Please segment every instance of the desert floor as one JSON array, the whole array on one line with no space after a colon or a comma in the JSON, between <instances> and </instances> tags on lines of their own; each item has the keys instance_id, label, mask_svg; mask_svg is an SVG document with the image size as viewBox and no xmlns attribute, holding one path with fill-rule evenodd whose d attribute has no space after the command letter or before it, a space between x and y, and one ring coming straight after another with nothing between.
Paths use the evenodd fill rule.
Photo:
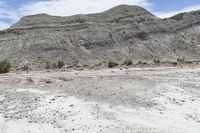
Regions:
<instances>
[{"instance_id":1,"label":"desert floor","mask_svg":"<svg viewBox=\"0 0 200 133\"><path fill-rule=\"evenodd\" d=\"M27 73L23 72L4 74L0 74L0 133L200 133L200 68L196 67L161 67L159 68L141 68L119 69L111 69L93 70L61 72L50 72L40 71Z\"/></svg>"}]
</instances>

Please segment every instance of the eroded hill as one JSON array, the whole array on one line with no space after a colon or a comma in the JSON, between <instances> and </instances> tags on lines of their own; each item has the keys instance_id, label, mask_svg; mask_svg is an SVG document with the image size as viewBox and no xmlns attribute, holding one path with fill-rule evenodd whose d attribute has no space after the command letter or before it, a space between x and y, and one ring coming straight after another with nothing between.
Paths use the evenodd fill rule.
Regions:
<instances>
[{"instance_id":1,"label":"eroded hill","mask_svg":"<svg viewBox=\"0 0 200 133\"><path fill-rule=\"evenodd\" d=\"M147 60L151 61L154 59L164 59L175 60L183 57L189 60L198 60L200 57L200 29L200 11L196 11L192 12L179 14L167 19L161 19L153 15L149 12L142 8L137 6L120 5L102 13L86 15L80 15L65 17L50 16L46 14L41 14L25 17L8 29L0 32L0 59L7 59L11 60L13 65L16 66L24 64L28 64L32 66L43 67L48 62L58 62L56 61L61 60L68 64L93 64L110 60L121 61L125 59L137 60Z\"/></svg>"}]
</instances>

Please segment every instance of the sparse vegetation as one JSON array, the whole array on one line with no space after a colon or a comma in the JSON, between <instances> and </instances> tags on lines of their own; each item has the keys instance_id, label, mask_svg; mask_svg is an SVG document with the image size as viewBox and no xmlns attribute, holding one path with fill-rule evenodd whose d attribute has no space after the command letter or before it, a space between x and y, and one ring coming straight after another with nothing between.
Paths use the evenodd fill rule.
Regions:
<instances>
[{"instance_id":1,"label":"sparse vegetation","mask_svg":"<svg viewBox=\"0 0 200 133\"><path fill-rule=\"evenodd\" d=\"M184 57L182 58L177 59L177 62L183 64L185 63L185 58Z\"/></svg>"},{"instance_id":2,"label":"sparse vegetation","mask_svg":"<svg viewBox=\"0 0 200 133\"><path fill-rule=\"evenodd\" d=\"M57 66L59 69L64 68L62 67L66 64L62 61L58 61Z\"/></svg>"},{"instance_id":3,"label":"sparse vegetation","mask_svg":"<svg viewBox=\"0 0 200 133\"><path fill-rule=\"evenodd\" d=\"M0 61L0 73L5 73L9 72L11 67L11 63L7 60L2 60L4 61Z\"/></svg>"},{"instance_id":4,"label":"sparse vegetation","mask_svg":"<svg viewBox=\"0 0 200 133\"><path fill-rule=\"evenodd\" d=\"M100 63L95 64L95 67L98 67L102 65L101 61Z\"/></svg>"},{"instance_id":5,"label":"sparse vegetation","mask_svg":"<svg viewBox=\"0 0 200 133\"><path fill-rule=\"evenodd\" d=\"M111 39L112 37L112 33L110 31L109 35Z\"/></svg>"},{"instance_id":6,"label":"sparse vegetation","mask_svg":"<svg viewBox=\"0 0 200 133\"><path fill-rule=\"evenodd\" d=\"M58 69L56 68L60 69L64 67L65 63L62 61L58 61L57 63L53 63L51 66L51 63L47 62L46 67L46 69L52 69L50 68L54 69Z\"/></svg>"},{"instance_id":7,"label":"sparse vegetation","mask_svg":"<svg viewBox=\"0 0 200 133\"><path fill-rule=\"evenodd\" d=\"M81 68L81 65L79 64L74 64L74 67L77 68Z\"/></svg>"},{"instance_id":8,"label":"sparse vegetation","mask_svg":"<svg viewBox=\"0 0 200 133\"><path fill-rule=\"evenodd\" d=\"M76 21L79 23L84 23L86 21L84 19L80 18L79 17Z\"/></svg>"},{"instance_id":9,"label":"sparse vegetation","mask_svg":"<svg viewBox=\"0 0 200 133\"><path fill-rule=\"evenodd\" d=\"M118 63L111 61L109 61L108 64L108 68L113 68L119 65L118 64Z\"/></svg>"},{"instance_id":10,"label":"sparse vegetation","mask_svg":"<svg viewBox=\"0 0 200 133\"><path fill-rule=\"evenodd\" d=\"M29 66L28 65L24 65L21 69L25 71L28 71L29 70Z\"/></svg>"},{"instance_id":11,"label":"sparse vegetation","mask_svg":"<svg viewBox=\"0 0 200 133\"><path fill-rule=\"evenodd\" d=\"M45 68L46 69L51 69L51 63L49 62L47 62Z\"/></svg>"},{"instance_id":12,"label":"sparse vegetation","mask_svg":"<svg viewBox=\"0 0 200 133\"><path fill-rule=\"evenodd\" d=\"M53 63L51 68L53 69L57 69L58 67L56 63Z\"/></svg>"},{"instance_id":13,"label":"sparse vegetation","mask_svg":"<svg viewBox=\"0 0 200 133\"><path fill-rule=\"evenodd\" d=\"M134 64L133 63L129 58L127 61L126 59L123 63L123 65L129 66Z\"/></svg>"},{"instance_id":14,"label":"sparse vegetation","mask_svg":"<svg viewBox=\"0 0 200 133\"><path fill-rule=\"evenodd\" d=\"M75 66L73 65L67 65L66 68L73 68Z\"/></svg>"},{"instance_id":15,"label":"sparse vegetation","mask_svg":"<svg viewBox=\"0 0 200 133\"><path fill-rule=\"evenodd\" d=\"M179 63L176 62L171 63L175 66Z\"/></svg>"},{"instance_id":16,"label":"sparse vegetation","mask_svg":"<svg viewBox=\"0 0 200 133\"><path fill-rule=\"evenodd\" d=\"M85 68L89 66L90 65L84 64L83 65L84 69Z\"/></svg>"},{"instance_id":17,"label":"sparse vegetation","mask_svg":"<svg viewBox=\"0 0 200 133\"><path fill-rule=\"evenodd\" d=\"M45 82L47 84L53 83L53 81L49 79L41 79L40 82Z\"/></svg>"},{"instance_id":18,"label":"sparse vegetation","mask_svg":"<svg viewBox=\"0 0 200 133\"><path fill-rule=\"evenodd\" d=\"M69 79L66 77L59 77L59 80L64 81L68 81L73 79Z\"/></svg>"},{"instance_id":19,"label":"sparse vegetation","mask_svg":"<svg viewBox=\"0 0 200 133\"><path fill-rule=\"evenodd\" d=\"M29 83L33 83L34 82L32 78L30 77L29 77L25 80Z\"/></svg>"},{"instance_id":20,"label":"sparse vegetation","mask_svg":"<svg viewBox=\"0 0 200 133\"><path fill-rule=\"evenodd\" d=\"M85 69L81 68L75 68L75 70L79 71L83 71Z\"/></svg>"},{"instance_id":21,"label":"sparse vegetation","mask_svg":"<svg viewBox=\"0 0 200 133\"><path fill-rule=\"evenodd\" d=\"M164 61L160 63L168 64L171 64L175 66L178 65L177 61L164 60Z\"/></svg>"},{"instance_id":22,"label":"sparse vegetation","mask_svg":"<svg viewBox=\"0 0 200 133\"><path fill-rule=\"evenodd\" d=\"M185 64L192 64L194 62L192 61L185 61Z\"/></svg>"},{"instance_id":23,"label":"sparse vegetation","mask_svg":"<svg viewBox=\"0 0 200 133\"><path fill-rule=\"evenodd\" d=\"M63 61L59 61L56 63L50 64L52 63L48 62L46 64L45 69L55 69L59 68L60 69L64 67L65 63Z\"/></svg>"},{"instance_id":24,"label":"sparse vegetation","mask_svg":"<svg viewBox=\"0 0 200 133\"><path fill-rule=\"evenodd\" d=\"M143 32L138 32L134 35L135 37L140 39L143 40L147 40L148 38L148 33L141 31Z\"/></svg>"},{"instance_id":25,"label":"sparse vegetation","mask_svg":"<svg viewBox=\"0 0 200 133\"><path fill-rule=\"evenodd\" d=\"M160 59L155 59L152 61L156 64L160 64L161 63Z\"/></svg>"},{"instance_id":26,"label":"sparse vegetation","mask_svg":"<svg viewBox=\"0 0 200 133\"><path fill-rule=\"evenodd\" d=\"M137 65L147 65L147 63L145 62L138 61Z\"/></svg>"},{"instance_id":27,"label":"sparse vegetation","mask_svg":"<svg viewBox=\"0 0 200 133\"><path fill-rule=\"evenodd\" d=\"M166 58L163 62L162 60L162 63L167 64L172 64L173 62L167 59Z\"/></svg>"},{"instance_id":28,"label":"sparse vegetation","mask_svg":"<svg viewBox=\"0 0 200 133\"><path fill-rule=\"evenodd\" d=\"M191 64L195 62L196 61L191 61L185 60L184 56L183 58L178 58L177 61L172 61L166 60L161 63L169 64L173 64L175 66L179 64L186 64L184 65L189 64Z\"/></svg>"}]
</instances>

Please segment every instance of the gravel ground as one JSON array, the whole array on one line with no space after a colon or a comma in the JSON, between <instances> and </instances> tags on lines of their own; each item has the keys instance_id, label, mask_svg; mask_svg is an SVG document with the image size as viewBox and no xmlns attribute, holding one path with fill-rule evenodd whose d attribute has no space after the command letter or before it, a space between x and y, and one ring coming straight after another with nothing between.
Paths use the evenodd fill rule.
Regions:
<instances>
[{"instance_id":1,"label":"gravel ground","mask_svg":"<svg viewBox=\"0 0 200 133\"><path fill-rule=\"evenodd\" d=\"M0 75L0 133L75 133L150 133L199 133L200 129L200 68L194 67L164 67L162 68L143 68L121 69L106 69L90 71L51 72L42 71L25 73L21 72Z\"/></svg>"}]
</instances>

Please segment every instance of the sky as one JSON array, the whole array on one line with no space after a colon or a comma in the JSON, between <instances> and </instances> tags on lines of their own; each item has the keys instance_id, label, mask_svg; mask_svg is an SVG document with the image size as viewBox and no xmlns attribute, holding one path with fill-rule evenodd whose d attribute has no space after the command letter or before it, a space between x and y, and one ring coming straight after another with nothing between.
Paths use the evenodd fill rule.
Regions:
<instances>
[{"instance_id":1,"label":"sky","mask_svg":"<svg viewBox=\"0 0 200 133\"><path fill-rule=\"evenodd\" d=\"M45 13L50 15L63 16L68 16L78 14L85 14L101 12L109 9L115 6L122 4L137 5L142 7L146 9L157 16L161 18L166 18L182 12L188 12L194 10L200 10L200 0L0 0L0 31L9 27L13 24L20 20L20 18L24 16L42 13Z\"/></svg>"}]
</instances>

